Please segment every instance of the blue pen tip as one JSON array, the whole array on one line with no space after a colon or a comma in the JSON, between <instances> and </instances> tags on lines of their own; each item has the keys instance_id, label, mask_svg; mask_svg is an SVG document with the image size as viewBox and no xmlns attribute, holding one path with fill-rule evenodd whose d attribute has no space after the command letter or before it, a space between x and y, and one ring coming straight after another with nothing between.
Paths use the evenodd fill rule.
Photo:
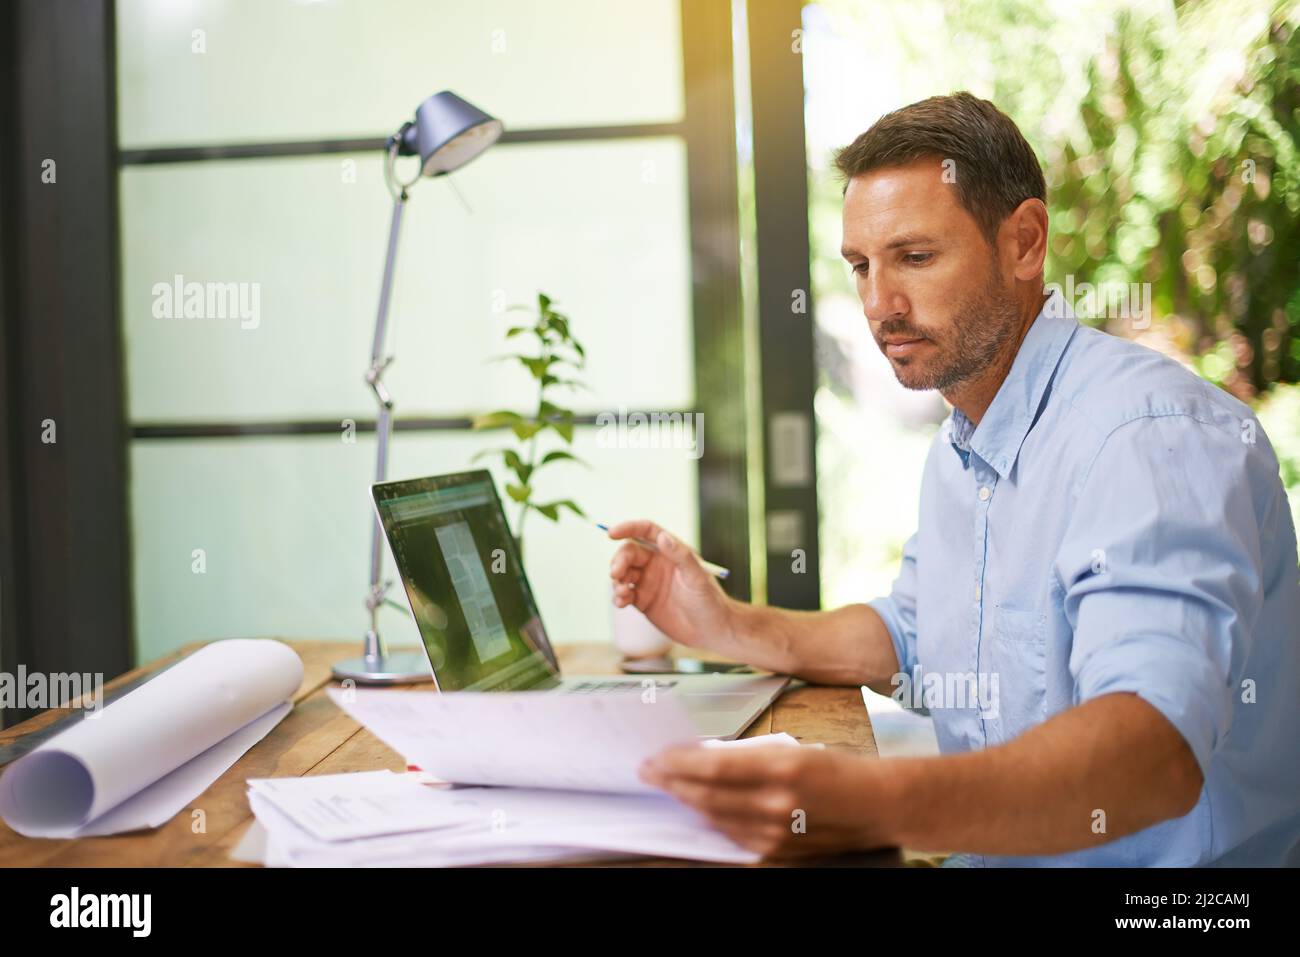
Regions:
<instances>
[{"instance_id":1,"label":"blue pen tip","mask_svg":"<svg viewBox=\"0 0 1300 957\"><path fill-rule=\"evenodd\" d=\"M600 529L604 531L608 531L609 529L608 525L600 522L595 522L596 526Z\"/></svg>"}]
</instances>

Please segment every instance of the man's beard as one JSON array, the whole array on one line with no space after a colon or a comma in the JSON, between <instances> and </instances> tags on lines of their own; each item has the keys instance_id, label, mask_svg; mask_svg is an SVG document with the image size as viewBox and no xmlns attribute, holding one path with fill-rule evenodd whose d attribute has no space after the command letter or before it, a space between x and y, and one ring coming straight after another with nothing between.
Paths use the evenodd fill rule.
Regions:
<instances>
[{"instance_id":1,"label":"man's beard","mask_svg":"<svg viewBox=\"0 0 1300 957\"><path fill-rule=\"evenodd\" d=\"M961 306L950 325L937 332L928 332L903 320L882 322L874 333L878 346L885 352L883 337L888 336L910 336L930 340L937 355L923 364L910 357L890 360L899 383L911 390L946 390L977 377L988 370L1009 347L1019 332L1019 316L1015 299L1003 286L991 263L988 279L978 298Z\"/></svg>"}]
</instances>

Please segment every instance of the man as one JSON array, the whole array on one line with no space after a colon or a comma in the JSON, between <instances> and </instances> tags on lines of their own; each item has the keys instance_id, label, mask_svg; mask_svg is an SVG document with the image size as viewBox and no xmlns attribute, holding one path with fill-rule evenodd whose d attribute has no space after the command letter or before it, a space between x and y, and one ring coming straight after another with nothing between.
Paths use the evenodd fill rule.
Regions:
<instances>
[{"instance_id":1,"label":"man","mask_svg":"<svg viewBox=\"0 0 1300 957\"><path fill-rule=\"evenodd\" d=\"M1033 152L1011 120L986 101L961 93L918 102L882 118L836 158L844 177L843 246L873 335L903 386L939 390L954 409L930 450L923 476L918 530L904 546L901 573L888 597L819 614L750 606L729 599L680 541L646 520L615 526L613 538L650 537L659 553L626 542L611 561L616 605L634 604L676 641L821 683L877 686L938 673L944 693L927 698L943 755L929 758L869 759L814 749L675 749L647 762L642 777L700 810L733 839L772 858L883 846L957 852L974 864L1191 865L1300 865L1300 604L1295 533L1271 446L1246 406L1151 350L1079 325L1058 295L1045 296L1043 270L1048 234L1044 179ZM964 685L997 690L996 698L948 694Z\"/></svg>"}]
</instances>

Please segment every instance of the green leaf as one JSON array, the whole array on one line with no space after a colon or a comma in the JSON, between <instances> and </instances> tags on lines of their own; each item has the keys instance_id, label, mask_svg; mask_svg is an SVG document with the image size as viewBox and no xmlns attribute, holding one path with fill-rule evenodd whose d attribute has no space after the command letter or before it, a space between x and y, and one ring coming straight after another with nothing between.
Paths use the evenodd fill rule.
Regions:
<instances>
[{"instance_id":1,"label":"green leaf","mask_svg":"<svg viewBox=\"0 0 1300 957\"><path fill-rule=\"evenodd\" d=\"M573 440L574 430L573 413L566 413L566 418L548 421L547 425L554 429L567 443L571 444Z\"/></svg>"},{"instance_id":2,"label":"green leaf","mask_svg":"<svg viewBox=\"0 0 1300 957\"><path fill-rule=\"evenodd\" d=\"M571 337L568 322L566 318L558 314L552 314L549 318L548 323L549 327L557 332L565 342L571 342Z\"/></svg>"},{"instance_id":3,"label":"green leaf","mask_svg":"<svg viewBox=\"0 0 1300 957\"><path fill-rule=\"evenodd\" d=\"M531 496L532 488L526 485L507 484L506 489L508 494L515 502L526 503Z\"/></svg>"},{"instance_id":4,"label":"green leaf","mask_svg":"<svg viewBox=\"0 0 1300 957\"><path fill-rule=\"evenodd\" d=\"M524 417L512 411L506 410L501 410L476 417L473 421L473 428L477 429L498 428L506 426L513 426L525 421Z\"/></svg>"},{"instance_id":5,"label":"green leaf","mask_svg":"<svg viewBox=\"0 0 1300 957\"><path fill-rule=\"evenodd\" d=\"M528 368L533 377L539 379L546 374L549 366L556 361L554 357L547 356L535 357L530 357L520 356L519 358L522 364Z\"/></svg>"},{"instance_id":6,"label":"green leaf","mask_svg":"<svg viewBox=\"0 0 1300 957\"><path fill-rule=\"evenodd\" d=\"M568 499L551 502L540 505L534 505L533 507L540 511L551 509L558 515L558 510L562 508L568 508L575 514L580 517L586 517L585 513L576 503Z\"/></svg>"},{"instance_id":7,"label":"green leaf","mask_svg":"<svg viewBox=\"0 0 1300 957\"><path fill-rule=\"evenodd\" d=\"M534 505L533 508L540 513L552 521L558 521L558 510L554 504L546 505Z\"/></svg>"},{"instance_id":8,"label":"green leaf","mask_svg":"<svg viewBox=\"0 0 1300 957\"><path fill-rule=\"evenodd\" d=\"M565 450L555 450L546 454L538 464L540 466L556 461L567 460L589 467L587 462Z\"/></svg>"},{"instance_id":9,"label":"green leaf","mask_svg":"<svg viewBox=\"0 0 1300 957\"><path fill-rule=\"evenodd\" d=\"M541 431L546 427L546 423L530 420L523 420L521 417L521 421L512 426L512 431L521 441L529 439Z\"/></svg>"},{"instance_id":10,"label":"green leaf","mask_svg":"<svg viewBox=\"0 0 1300 957\"><path fill-rule=\"evenodd\" d=\"M576 352L573 356L557 354L553 357L556 363L566 364L572 367L576 370L582 370L585 366L586 357L580 345L576 340L572 340L567 344Z\"/></svg>"},{"instance_id":11,"label":"green leaf","mask_svg":"<svg viewBox=\"0 0 1300 957\"><path fill-rule=\"evenodd\" d=\"M508 339L520 334L533 331L533 327L525 326L516 326L509 329L506 334L506 338Z\"/></svg>"},{"instance_id":12,"label":"green leaf","mask_svg":"<svg viewBox=\"0 0 1300 957\"><path fill-rule=\"evenodd\" d=\"M505 450L504 455L505 462L515 473L523 485L527 486L534 467L524 462L515 450Z\"/></svg>"},{"instance_id":13,"label":"green leaf","mask_svg":"<svg viewBox=\"0 0 1300 957\"><path fill-rule=\"evenodd\" d=\"M542 312L546 312L549 308L552 302L550 297L543 293L539 292L538 295L538 302L539 308Z\"/></svg>"}]
</instances>

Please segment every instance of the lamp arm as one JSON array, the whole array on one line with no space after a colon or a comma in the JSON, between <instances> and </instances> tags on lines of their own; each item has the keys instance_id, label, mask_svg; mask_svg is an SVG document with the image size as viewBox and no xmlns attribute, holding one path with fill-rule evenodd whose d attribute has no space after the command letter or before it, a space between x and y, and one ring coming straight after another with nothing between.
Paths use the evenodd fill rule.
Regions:
<instances>
[{"instance_id":1,"label":"lamp arm","mask_svg":"<svg viewBox=\"0 0 1300 957\"><path fill-rule=\"evenodd\" d=\"M383 355L399 237L403 214L408 196L405 187L395 192L385 263L370 363L364 378L377 399L378 409L376 432L377 444L376 482L383 482L387 476L388 449L392 426L393 399L381 379L392 359ZM378 610L386 601L386 594L392 582L381 583L383 563L383 531L377 515L373 522L371 550L370 586L366 601L371 620L370 628L365 637L365 657L385 658L387 652L378 630Z\"/></svg>"}]
</instances>

